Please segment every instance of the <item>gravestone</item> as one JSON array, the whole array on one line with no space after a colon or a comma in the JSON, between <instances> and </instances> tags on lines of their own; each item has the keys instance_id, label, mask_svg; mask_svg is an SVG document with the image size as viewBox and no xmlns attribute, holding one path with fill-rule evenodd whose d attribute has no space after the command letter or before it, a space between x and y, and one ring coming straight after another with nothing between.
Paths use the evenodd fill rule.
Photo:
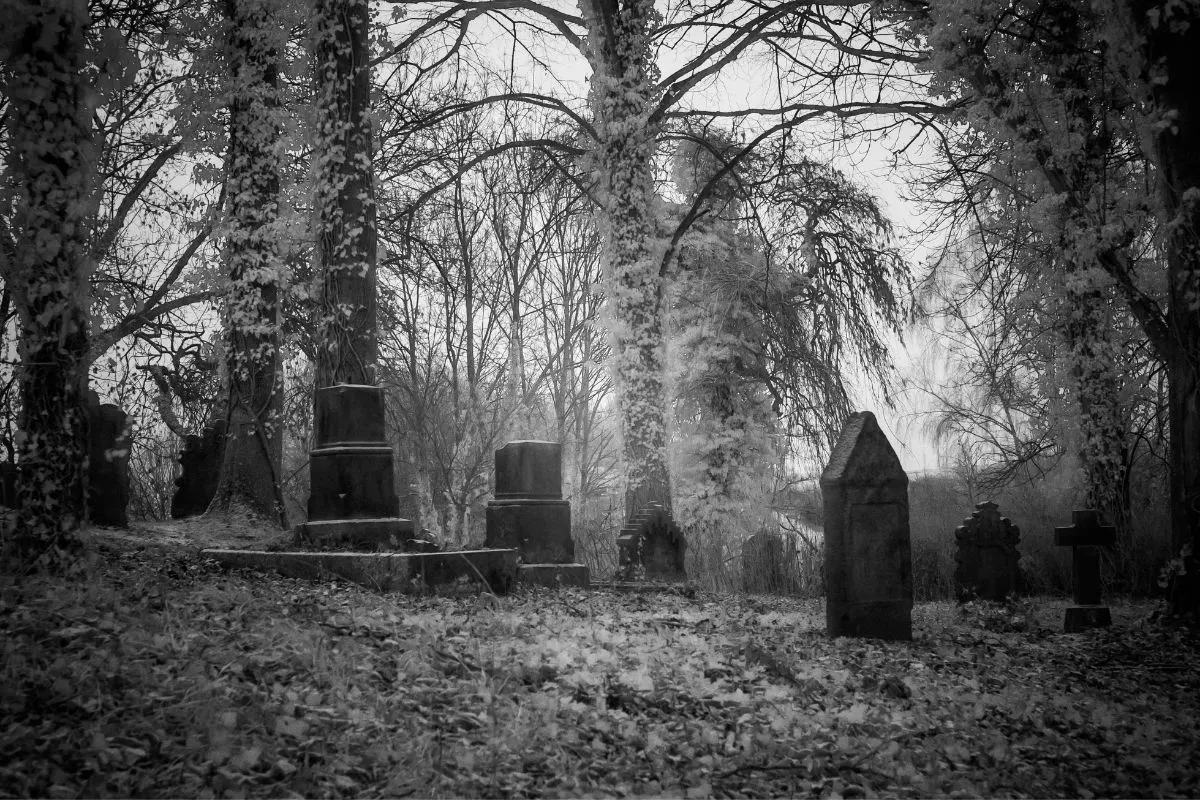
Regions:
<instances>
[{"instance_id":1,"label":"gravestone","mask_svg":"<svg viewBox=\"0 0 1200 800\"><path fill-rule=\"evenodd\" d=\"M1019 528L999 513L997 504L990 500L976 504L976 511L955 530L957 544L955 582L959 601L963 602L975 598L999 602L1019 590Z\"/></svg>"},{"instance_id":2,"label":"gravestone","mask_svg":"<svg viewBox=\"0 0 1200 800\"><path fill-rule=\"evenodd\" d=\"M205 514L216 492L225 445L226 420L220 419L208 423L201 435L190 435L186 437L179 459L181 473L175 481L176 490L172 498L171 515L176 519Z\"/></svg>"},{"instance_id":3,"label":"gravestone","mask_svg":"<svg viewBox=\"0 0 1200 800\"><path fill-rule=\"evenodd\" d=\"M543 441L513 441L495 451L495 498L487 504L485 548L517 548L522 561L520 580L526 583L588 585L587 566L575 563L574 543L571 536L571 519L570 502L562 499L561 444Z\"/></svg>"},{"instance_id":4,"label":"gravestone","mask_svg":"<svg viewBox=\"0 0 1200 800\"><path fill-rule=\"evenodd\" d=\"M632 515L618 537L618 579L626 581L641 580L679 582L686 581L685 560L687 543L685 537L665 507L658 503L650 503L638 513Z\"/></svg>"},{"instance_id":5,"label":"gravestone","mask_svg":"<svg viewBox=\"0 0 1200 800\"><path fill-rule=\"evenodd\" d=\"M1055 528L1055 545L1072 547L1073 598L1076 606L1066 608L1064 630L1068 633L1076 633L1090 628L1111 626L1111 613L1109 608L1102 604L1102 593L1100 563L1100 547L1114 545L1116 538L1115 527L1101 525L1098 512L1094 510L1074 510L1073 515L1073 525Z\"/></svg>"},{"instance_id":6,"label":"gravestone","mask_svg":"<svg viewBox=\"0 0 1200 800\"><path fill-rule=\"evenodd\" d=\"M0 505L14 510L18 507L17 488L18 467L14 462L0 462Z\"/></svg>"},{"instance_id":7,"label":"gravestone","mask_svg":"<svg viewBox=\"0 0 1200 800\"><path fill-rule=\"evenodd\" d=\"M871 412L860 412L849 417L820 480L824 504L825 568L827 611L827 631L830 636L849 636L901 640L912 639L911 618L913 599L907 478L895 453Z\"/></svg>"},{"instance_id":8,"label":"gravestone","mask_svg":"<svg viewBox=\"0 0 1200 800\"><path fill-rule=\"evenodd\" d=\"M763 592L779 594L794 593L800 589L797 571L797 554L793 541L786 538L779 532L763 530L749 537L742 546L743 589L748 592Z\"/></svg>"},{"instance_id":9,"label":"gravestone","mask_svg":"<svg viewBox=\"0 0 1200 800\"><path fill-rule=\"evenodd\" d=\"M127 434L127 416L116 404L100 404L98 394L89 390L87 404L89 439L88 507L90 521L95 524L116 527L127 527L127 509L129 494L128 461L130 444Z\"/></svg>"}]
</instances>

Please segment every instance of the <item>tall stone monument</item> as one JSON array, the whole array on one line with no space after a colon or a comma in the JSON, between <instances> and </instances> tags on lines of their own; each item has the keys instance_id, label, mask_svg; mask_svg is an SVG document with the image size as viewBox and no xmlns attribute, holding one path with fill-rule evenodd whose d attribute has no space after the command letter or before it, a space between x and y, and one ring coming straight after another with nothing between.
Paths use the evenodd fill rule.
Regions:
<instances>
[{"instance_id":1,"label":"tall stone monument","mask_svg":"<svg viewBox=\"0 0 1200 800\"><path fill-rule=\"evenodd\" d=\"M954 531L957 545L955 579L957 595L960 603L975 598L999 602L1018 591L1020 578L1018 544L1020 537L1019 528L1007 518L1000 516L996 502L986 501L976 505L976 511Z\"/></svg>"},{"instance_id":2,"label":"tall stone monument","mask_svg":"<svg viewBox=\"0 0 1200 800\"><path fill-rule=\"evenodd\" d=\"M298 544L319 545L337 543L398 549L413 535L413 522L399 518L392 448L385 435L385 391L376 385L377 339L377 234L370 117L369 5L362 0L351 0L339 14L319 14L314 24L314 50L317 63L317 142L314 149L316 238L323 281L320 304L322 335L317 356L314 407L314 446L310 454L309 521L296 529Z\"/></svg>"},{"instance_id":3,"label":"tall stone monument","mask_svg":"<svg viewBox=\"0 0 1200 800\"><path fill-rule=\"evenodd\" d=\"M487 505L485 546L489 548L516 548L521 556L520 580L528 584L588 586L587 566L575 563L574 544L571 534L571 515L569 501L563 500L561 485L561 444L543 441L513 441L495 451L495 495Z\"/></svg>"},{"instance_id":4,"label":"tall stone monument","mask_svg":"<svg viewBox=\"0 0 1200 800\"><path fill-rule=\"evenodd\" d=\"M825 568L827 615L828 635L904 640L912 639L911 614L913 599L907 479L898 458L871 412L859 412L849 417L820 480L824 503Z\"/></svg>"}]
</instances>

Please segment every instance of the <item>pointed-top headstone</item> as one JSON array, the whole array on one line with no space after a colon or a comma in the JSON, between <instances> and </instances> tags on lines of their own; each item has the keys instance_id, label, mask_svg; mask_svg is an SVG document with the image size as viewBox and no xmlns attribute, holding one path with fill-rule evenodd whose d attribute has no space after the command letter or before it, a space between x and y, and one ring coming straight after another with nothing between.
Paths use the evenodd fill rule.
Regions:
<instances>
[{"instance_id":1,"label":"pointed-top headstone","mask_svg":"<svg viewBox=\"0 0 1200 800\"><path fill-rule=\"evenodd\" d=\"M908 480L895 453L871 412L860 412L849 417L820 481L824 500L825 568L827 603L827 632L832 636L850 636L902 640L911 639L912 580L907 487Z\"/></svg>"},{"instance_id":2,"label":"pointed-top headstone","mask_svg":"<svg viewBox=\"0 0 1200 800\"><path fill-rule=\"evenodd\" d=\"M898 483L907 487L908 479L899 459L879 426L873 413L865 410L851 415L844 427L820 480L822 487L828 483L876 485L882 483Z\"/></svg>"}]
</instances>

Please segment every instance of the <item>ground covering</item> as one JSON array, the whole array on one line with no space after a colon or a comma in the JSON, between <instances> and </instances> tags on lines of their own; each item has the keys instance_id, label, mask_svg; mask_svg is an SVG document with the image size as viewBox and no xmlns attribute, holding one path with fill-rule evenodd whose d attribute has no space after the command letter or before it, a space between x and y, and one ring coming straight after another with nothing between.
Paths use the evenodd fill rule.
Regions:
<instances>
[{"instance_id":1,"label":"ground covering","mask_svg":"<svg viewBox=\"0 0 1200 800\"><path fill-rule=\"evenodd\" d=\"M615 594L604 591L419 598L377 595L353 586L221 571L186 548L98 538L88 570L69 579L6 579L0 590L3 668L0 678L0 796L398 797L544 796L1200 796L1199 652L1190 632L1153 622L1150 605L1117 605L1110 630L1071 635L1060 634L1064 601L1030 601L1011 607L919 603L911 644L826 638L821 603L791 598Z\"/></svg>"}]
</instances>

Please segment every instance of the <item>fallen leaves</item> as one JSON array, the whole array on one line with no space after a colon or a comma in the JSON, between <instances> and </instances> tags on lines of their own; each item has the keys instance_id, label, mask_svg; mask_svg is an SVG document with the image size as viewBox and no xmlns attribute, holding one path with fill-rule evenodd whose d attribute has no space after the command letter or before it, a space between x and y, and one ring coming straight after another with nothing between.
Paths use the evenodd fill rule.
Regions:
<instances>
[{"instance_id":1,"label":"fallen leaves","mask_svg":"<svg viewBox=\"0 0 1200 800\"><path fill-rule=\"evenodd\" d=\"M1 795L382 796L888 796L1167 796L1200 794L1200 766L1188 745L1197 739L1195 642L1173 632L1131 624L1078 637L1050 634L1032 605L1013 611L922 604L913 643L825 638L821 605L787 598L638 597L569 591L488 600L377 596L353 587L215 572L181 559L138 552L116 554L85 584L46 580L7 586L0 594L4 679L0 689Z\"/></svg>"}]
</instances>

